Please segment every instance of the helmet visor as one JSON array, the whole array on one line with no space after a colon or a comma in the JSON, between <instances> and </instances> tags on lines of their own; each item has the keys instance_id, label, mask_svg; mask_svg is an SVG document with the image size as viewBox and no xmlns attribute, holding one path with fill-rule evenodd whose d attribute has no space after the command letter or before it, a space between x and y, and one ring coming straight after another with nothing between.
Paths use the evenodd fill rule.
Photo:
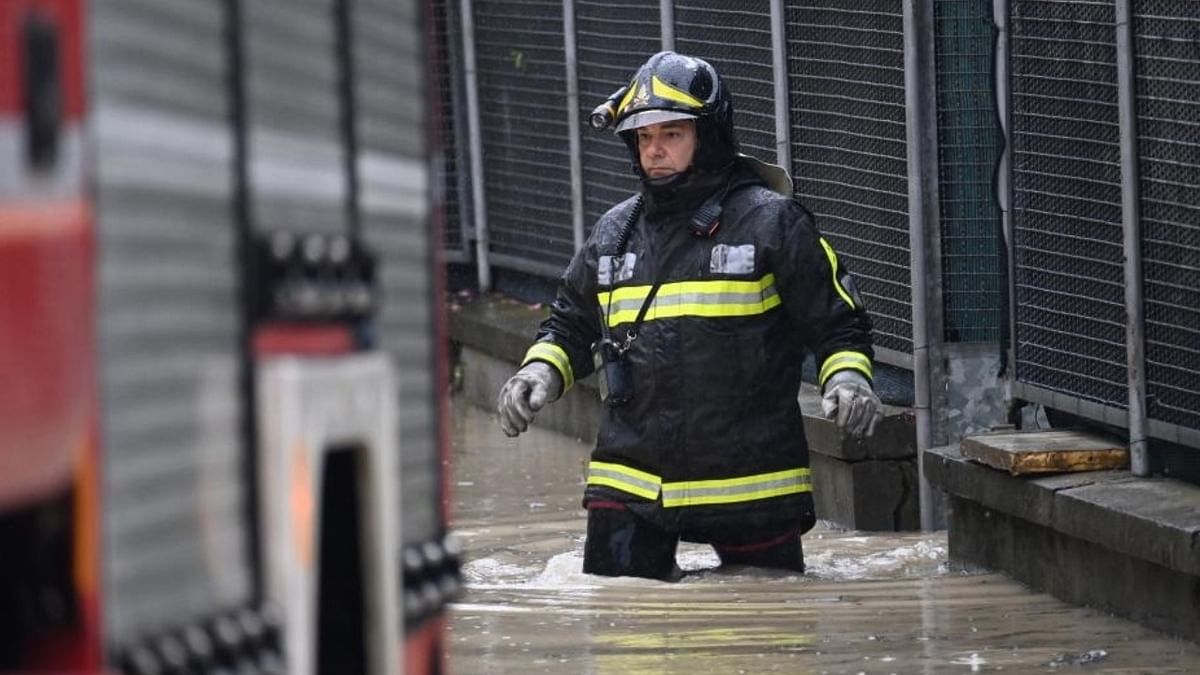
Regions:
<instances>
[{"instance_id":1,"label":"helmet visor","mask_svg":"<svg viewBox=\"0 0 1200 675\"><path fill-rule=\"evenodd\" d=\"M619 133L665 122L686 119L696 119L696 115L691 113L671 110L646 110L629 115L619 122L615 129L614 133Z\"/></svg>"}]
</instances>

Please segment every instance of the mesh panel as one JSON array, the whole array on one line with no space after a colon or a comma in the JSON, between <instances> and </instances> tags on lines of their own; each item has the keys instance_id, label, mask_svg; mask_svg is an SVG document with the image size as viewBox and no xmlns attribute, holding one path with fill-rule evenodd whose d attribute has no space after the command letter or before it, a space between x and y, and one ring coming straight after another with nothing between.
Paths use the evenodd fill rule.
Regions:
<instances>
[{"instance_id":1,"label":"mesh panel","mask_svg":"<svg viewBox=\"0 0 1200 675\"><path fill-rule=\"evenodd\" d=\"M734 9L729 2L721 0L676 0L675 5L675 42L677 51L706 60L717 69L731 91L735 114L736 131L742 152L772 162L777 158L775 125L771 27L769 3L765 0L740 1Z\"/></svg>"},{"instance_id":2,"label":"mesh panel","mask_svg":"<svg viewBox=\"0 0 1200 675\"><path fill-rule=\"evenodd\" d=\"M562 2L546 0L488 0L474 3L474 14L485 183L491 252L539 263L548 270L561 270L575 252L571 208Z\"/></svg>"},{"instance_id":3,"label":"mesh panel","mask_svg":"<svg viewBox=\"0 0 1200 675\"><path fill-rule=\"evenodd\" d=\"M462 188L469 167L460 164L459 138L456 134L456 124L460 114L459 98L460 48L461 35L458 29L458 2L432 1L428 2L432 27L429 43L431 54L432 92L434 115L432 127L440 148L438 157L441 175L434 178L440 191L443 214L443 246L447 251L457 253L465 250L467 239L464 218L468 195Z\"/></svg>"},{"instance_id":4,"label":"mesh panel","mask_svg":"<svg viewBox=\"0 0 1200 675\"><path fill-rule=\"evenodd\" d=\"M1012 5L1013 220L1015 231L1015 264L1018 380L1044 388L1124 409L1127 399L1117 93L1115 62L1114 12L1112 4L1017 0Z\"/></svg>"},{"instance_id":5,"label":"mesh panel","mask_svg":"<svg viewBox=\"0 0 1200 675\"><path fill-rule=\"evenodd\" d=\"M627 83L635 71L648 57L661 50L660 17L657 4L650 5L643 0L577 0L576 5L577 50L581 119L585 122L592 109L602 102L618 88ZM638 183L631 169L631 159L625 144L610 130L595 132L587 128L582 135L585 224L590 229L597 219L612 206L638 190Z\"/></svg>"},{"instance_id":6,"label":"mesh panel","mask_svg":"<svg viewBox=\"0 0 1200 675\"><path fill-rule=\"evenodd\" d=\"M1195 1L1159 0L1136 3L1135 36L1136 52L1138 135L1145 314L1149 417L1200 430L1200 286L1200 64L1197 39L1200 23Z\"/></svg>"},{"instance_id":7,"label":"mesh panel","mask_svg":"<svg viewBox=\"0 0 1200 675\"><path fill-rule=\"evenodd\" d=\"M1001 321L1000 226L999 211L992 192L994 171L1001 145L993 98L993 37L991 0L940 0L935 3L935 49L937 88L940 222L942 242L943 288L945 339L951 342L999 342Z\"/></svg>"},{"instance_id":8,"label":"mesh panel","mask_svg":"<svg viewBox=\"0 0 1200 675\"><path fill-rule=\"evenodd\" d=\"M815 214L817 224L853 272L874 318L875 345L907 353L912 351L910 262L902 16L900 3L887 0L814 0L786 3L793 168L799 198Z\"/></svg>"}]
</instances>

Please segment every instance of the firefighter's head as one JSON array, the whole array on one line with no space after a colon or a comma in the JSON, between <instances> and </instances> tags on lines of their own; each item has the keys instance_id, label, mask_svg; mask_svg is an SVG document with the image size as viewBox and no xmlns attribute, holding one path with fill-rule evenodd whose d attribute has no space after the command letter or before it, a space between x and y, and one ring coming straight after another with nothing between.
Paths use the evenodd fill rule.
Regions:
<instances>
[{"instance_id":1,"label":"firefighter's head","mask_svg":"<svg viewBox=\"0 0 1200 675\"><path fill-rule=\"evenodd\" d=\"M665 51L654 55L637 71L616 108L615 123L616 131L629 147L635 170L643 180L660 181L671 175L679 175L691 168L703 173L722 173L731 167L738 152L733 123L733 107L730 94L713 67L702 59ZM663 158L671 154L670 146L688 155L688 162L679 167L679 158ZM661 142L667 149L654 148L654 142ZM665 168L675 168L674 174L663 173Z\"/></svg>"}]
</instances>

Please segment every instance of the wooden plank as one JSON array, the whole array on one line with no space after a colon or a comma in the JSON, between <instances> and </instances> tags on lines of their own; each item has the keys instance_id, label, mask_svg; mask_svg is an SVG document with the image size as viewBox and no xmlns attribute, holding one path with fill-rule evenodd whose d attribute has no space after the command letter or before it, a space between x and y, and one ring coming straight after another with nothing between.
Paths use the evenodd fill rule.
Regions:
<instances>
[{"instance_id":1,"label":"wooden plank","mask_svg":"<svg viewBox=\"0 0 1200 675\"><path fill-rule=\"evenodd\" d=\"M964 456L994 468L1006 471L1014 475L1120 469L1128 465L1128 451L1124 445L1096 435L1070 430L1049 431L1008 431L970 436L961 441L960 448Z\"/></svg>"}]
</instances>

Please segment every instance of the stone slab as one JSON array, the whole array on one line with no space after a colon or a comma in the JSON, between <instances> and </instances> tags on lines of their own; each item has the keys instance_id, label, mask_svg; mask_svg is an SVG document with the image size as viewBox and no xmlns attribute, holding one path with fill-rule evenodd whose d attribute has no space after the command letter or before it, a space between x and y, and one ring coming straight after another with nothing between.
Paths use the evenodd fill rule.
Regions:
<instances>
[{"instance_id":1,"label":"stone slab","mask_svg":"<svg viewBox=\"0 0 1200 675\"><path fill-rule=\"evenodd\" d=\"M919 500L915 460L869 460L850 462L817 454L810 454L813 485L813 494L817 517L849 529L868 531L904 531L920 529Z\"/></svg>"},{"instance_id":2,"label":"stone slab","mask_svg":"<svg viewBox=\"0 0 1200 675\"><path fill-rule=\"evenodd\" d=\"M968 436L961 441L962 454L994 468L1014 474L1054 473L1120 469L1128 466L1128 451L1124 445L1096 435L1073 430L1054 430L1050 431L1006 431Z\"/></svg>"},{"instance_id":3,"label":"stone slab","mask_svg":"<svg viewBox=\"0 0 1200 675\"><path fill-rule=\"evenodd\" d=\"M967 497L989 508L1012 514L1018 517L1036 522L1049 523L1053 517L1054 497L1058 491L1082 485L1091 485L1106 474L1094 473L1061 474L1018 480L1009 480L1009 475L978 464L963 456L958 445L931 448L925 453L923 466L927 480L935 487L946 493Z\"/></svg>"}]
</instances>

